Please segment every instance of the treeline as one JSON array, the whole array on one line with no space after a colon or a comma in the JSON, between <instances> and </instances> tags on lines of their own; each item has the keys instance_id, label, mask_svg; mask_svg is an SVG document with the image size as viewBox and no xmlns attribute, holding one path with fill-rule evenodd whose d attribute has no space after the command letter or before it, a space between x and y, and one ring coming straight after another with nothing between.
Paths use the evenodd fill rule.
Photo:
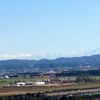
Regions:
<instances>
[{"instance_id":1,"label":"treeline","mask_svg":"<svg viewBox=\"0 0 100 100\"><path fill-rule=\"evenodd\" d=\"M60 96L62 95L52 96L48 96L44 93L39 93L41 92L37 93L33 93L35 94L31 93L24 94L14 95L4 96L0 96L0 100L100 100L100 94L85 95L78 94L70 95L64 95Z\"/></svg>"},{"instance_id":2,"label":"treeline","mask_svg":"<svg viewBox=\"0 0 100 100\"><path fill-rule=\"evenodd\" d=\"M57 78L58 77L71 76L99 76L100 74L100 69L96 70L92 70L82 71L64 71L61 73L56 73Z\"/></svg>"},{"instance_id":3,"label":"treeline","mask_svg":"<svg viewBox=\"0 0 100 100\"><path fill-rule=\"evenodd\" d=\"M0 96L0 100L60 100L56 97L58 96L47 96L46 94L38 92L39 93L30 93L24 94L14 95L4 96Z\"/></svg>"}]
</instances>

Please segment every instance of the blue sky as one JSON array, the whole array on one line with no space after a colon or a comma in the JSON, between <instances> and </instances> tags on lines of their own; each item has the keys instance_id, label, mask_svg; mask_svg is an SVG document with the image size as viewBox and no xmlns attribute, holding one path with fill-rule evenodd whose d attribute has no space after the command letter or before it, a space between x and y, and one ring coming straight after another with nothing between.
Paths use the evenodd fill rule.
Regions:
<instances>
[{"instance_id":1,"label":"blue sky","mask_svg":"<svg viewBox=\"0 0 100 100\"><path fill-rule=\"evenodd\" d=\"M71 52L75 52L75 53L88 51L100 47L100 0L0 0L0 35L1 33L0 40L0 55L8 54L11 55L22 54L20 53L27 54L31 54L43 52L44 53L49 53L47 52L54 53L58 53L68 54Z\"/></svg>"}]
</instances>

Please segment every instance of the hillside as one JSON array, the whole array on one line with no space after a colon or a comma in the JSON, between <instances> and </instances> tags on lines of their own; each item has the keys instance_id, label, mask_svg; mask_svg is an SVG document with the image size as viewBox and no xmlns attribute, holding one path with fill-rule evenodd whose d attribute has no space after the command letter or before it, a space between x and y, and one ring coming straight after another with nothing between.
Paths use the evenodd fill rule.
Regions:
<instances>
[{"instance_id":1,"label":"hillside","mask_svg":"<svg viewBox=\"0 0 100 100\"><path fill-rule=\"evenodd\" d=\"M11 60L6 60L0 61L0 70L7 70L16 69L14 70L19 69L24 69L39 68L48 68L63 67L76 67L80 65L87 66L89 64L91 66L95 67L99 67L100 65L100 54L98 55L86 56L80 57L64 58L63 57L52 60L44 59L36 61L38 60L21 60L17 59Z\"/></svg>"}]
</instances>

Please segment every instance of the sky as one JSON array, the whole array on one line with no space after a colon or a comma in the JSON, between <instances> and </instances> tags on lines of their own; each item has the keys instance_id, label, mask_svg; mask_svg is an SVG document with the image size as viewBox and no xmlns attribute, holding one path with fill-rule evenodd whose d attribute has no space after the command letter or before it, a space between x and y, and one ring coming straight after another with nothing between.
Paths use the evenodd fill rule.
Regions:
<instances>
[{"instance_id":1,"label":"sky","mask_svg":"<svg viewBox=\"0 0 100 100\"><path fill-rule=\"evenodd\" d=\"M5 57L5 58L9 57L9 58L14 56L16 59L16 56L22 57L24 56L26 57L31 55L32 54L37 55L35 54L39 54L43 55L48 53L55 54L62 54L66 55L72 53L76 53L89 51L97 48L100 47L100 0L0 0L0 52L0 57Z\"/></svg>"}]
</instances>

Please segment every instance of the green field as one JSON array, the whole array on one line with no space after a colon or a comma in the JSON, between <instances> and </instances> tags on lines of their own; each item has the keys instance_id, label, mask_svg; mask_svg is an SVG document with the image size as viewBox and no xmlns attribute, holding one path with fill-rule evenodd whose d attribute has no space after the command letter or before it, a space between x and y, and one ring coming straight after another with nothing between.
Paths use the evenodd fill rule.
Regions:
<instances>
[{"instance_id":1,"label":"green field","mask_svg":"<svg viewBox=\"0 0 100 100\"><path fill-rule=\"evenodd\" d=\"M42 81L42 79L51 79L49 77L45 78L47 77L44 78L40 77L32 77L34 78L27 77L23 78L25 77L17 77L19 78L14 78L4 79L0 79L0 83L1 87L2 85L6 85L10 84L8 85L13 84L17 82L31 82ZM98 80L100 80L100 76L87 76L91 79ZM76 80L76 76L68 76L68 80L70 77L70 80ZM60 77L59 76L59 78L60 78Z\"/></svg>"},{"instance_id":2,"label":"green field","mask_svg":"<svg viewBox=\"0 0 100 100\"><path fill-rule=\"evenodd\" d=\"M4 79L0 79L0 85L15 84L13 83L20 82L30 82L41 81L43 79L40 77L30 78L26 78L20 77L22 78L17 77L19 78L12 78Z\"/></svg>"}]
</instances>

